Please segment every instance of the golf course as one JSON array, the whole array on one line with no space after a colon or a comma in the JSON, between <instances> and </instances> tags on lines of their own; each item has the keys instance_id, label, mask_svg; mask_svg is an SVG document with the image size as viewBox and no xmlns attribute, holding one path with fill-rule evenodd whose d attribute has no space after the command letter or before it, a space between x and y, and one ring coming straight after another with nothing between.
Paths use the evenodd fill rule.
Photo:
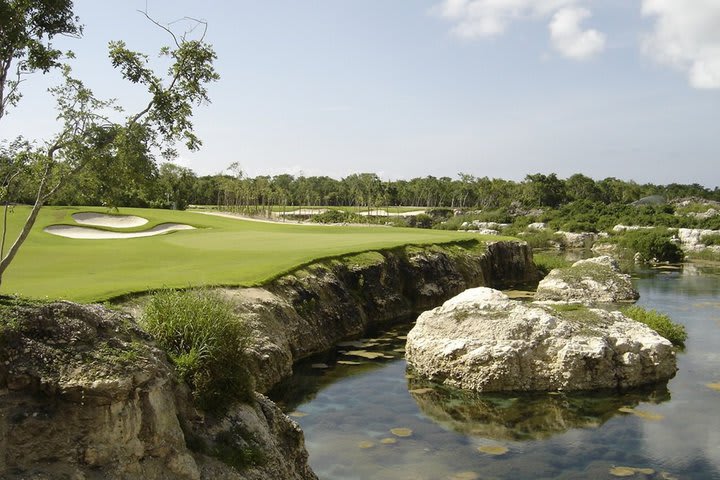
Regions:
<instances>
[{"instance_id":1,"label":"golf course","mask_svg":"<svg viewBox=\"0 0 720 480\"><path fill-rule=\"evenodd\" d=\"M392 248L407 245L426 245L485 238L467 233L433 230L363 226L331 226L266 223L203 214L198 212L126 208L110 211L100 207L43 207L30 235L3 279L0 293L39 299L64 299L84 302L103 301L129 294L163 288L181 288L206 285L249 286L262 284L282 274L317 260L355 253ZM90 213L138 217L147 221L126 222L119 228L99 224L91 225L77 220ZM16 206L8 213L6 250L19 232L29 212L29 207ZM137 238L95 238L106 232L120 236L163 228L168 224L178 224L182 230ZM68 238L47 232L55 230L86 228L92 233L84 238Z\"/></svg>"}]
</instances>

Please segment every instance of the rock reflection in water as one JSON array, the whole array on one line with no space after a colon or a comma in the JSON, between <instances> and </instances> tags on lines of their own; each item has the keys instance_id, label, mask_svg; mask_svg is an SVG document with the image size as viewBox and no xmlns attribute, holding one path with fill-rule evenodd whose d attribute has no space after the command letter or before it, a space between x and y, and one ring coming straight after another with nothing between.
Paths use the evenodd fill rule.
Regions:
<instances>
[{"instance_id":1,"label":"rock reflection in water","mask_svg":"<svg viewBox=\"0 0 720 480\"><path fill-rule=\"evenodd\" d=\"M477 394L432 384L409 377L407 388L423 414L445 428L462 434L500 441L515 441L544 439L577 428L597 428L616 415L623 415L619 408L636 407L640 402L661 403L671 399L666 384L620 393L613 391L574 393L503 394Z\"/></svg>"}]
</instances>

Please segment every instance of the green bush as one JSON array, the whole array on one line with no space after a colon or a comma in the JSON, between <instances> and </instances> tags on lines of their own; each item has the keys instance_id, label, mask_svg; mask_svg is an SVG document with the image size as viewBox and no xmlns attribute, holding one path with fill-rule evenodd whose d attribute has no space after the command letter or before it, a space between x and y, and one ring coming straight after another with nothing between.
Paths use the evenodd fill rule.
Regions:
<instances>
[{"instance_id":1,"label":"green bush","mask_svg":"<svg viewBox=\"0 0 720 480\"><path fill-rule=\"evenodd\" d=\"M533 254L533 261L543 276L545 276L552 270L556 268L565 268L571 266L573 263L560 256L548 253L538 252Z\"/></svg>"},{"instance_id":2,"label":"green bush","mask_svg":"<svg viewBox=\"0 0 720 480\"><path fill-rule=\"evenodd\" d=\"M331 209L321 214L311 216L310 221L317 223L322 223L326 224L335 223L358 223L363 222L367 219L357 214L341 210Z\"/></svg>"},{"instance_id":3,"label":"green bush","mask_svg":"<svg viewBox=\"0 0 720 480\"><path fill-rule=\"evenodd\" d=\"M145 308L142 322L147 331L152 334L160 347L166 351L177 367L180 377L190 386L197 406L204 410L216 413L221 412L235 400L250 401L253 393L252 378L246 367L245 349L249 342L249 327L234 313L232 304L218 293L210 290L165 290L155 292Z\"/></svg>"},{"instance_id":4,"label":"green bush","mask_svg":"<svg viewBox=\"0 0 720 480\"><path fill-rule=\"evenodd\" d=\"M639 252L645 260L657 259L659 261L665 261L673 263L682 262L684 255L680 247L670 240L670 234L664 229L654 229L652 230L646 230L628 231L619 236L617 241L620 246L627 248L634 252Z\"/></svg>"},{"instance_id":5,"label":"green bush","mask_svg":"<svg viewBox=\"0 0 720 480\"><path fill-rule=\"evenodd\" d=\"M709 234L711 235L706 235L701 238L701 241L704 245L709 246L716 245L720 245L720 234Z\"/></svg>"},{"instance_id":6,"label":"green bush","mask_svg":"<svg viewBox=\"0 0 720 480\"><path fill-rule=\"evenodd\" d=\"M654 310L647 310L638 306L633 306L622 309L622 313L633 320L643 323L647 325L669 341L674 345L683 347L687 338L687 333L683 325L674 322L666 315Z\"/></svg>"},{"instance_id":7,"label":"green bush","mask_svg":"<svg viewBox=\"0 0 720 480\"><path fill-rule=\"evenodd\" d=\"M537 231L530 231L521 236L522 240L526 241L531 248L535 249L549 248L552 243L564 244L564 237L555 233L550 230L541 230Z\"/></svg>"}]
</instances>

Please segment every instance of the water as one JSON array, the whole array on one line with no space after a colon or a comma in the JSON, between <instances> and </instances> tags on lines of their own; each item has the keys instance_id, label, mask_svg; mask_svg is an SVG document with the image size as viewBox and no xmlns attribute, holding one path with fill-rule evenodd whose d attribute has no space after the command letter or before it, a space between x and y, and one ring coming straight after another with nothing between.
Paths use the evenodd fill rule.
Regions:
<instances>
[{"instance_id":1,"label":"water","mask_svg":"<svg viewBox=\"0 0 720 480\"><path fill-rule=\"evenodd\" d=\"M411 326L400 326L357 344L348 344L299 366L295 376L271 395L303 426L311 465L322 480L386 479L390 480L549 479L610 479L612 467L643 468L627 478L660 479L720 479L720 393L706 385L720 382L720 269L688 266L681 270L639 271L635 282L642 296L639 304L666 313L687 327L689 337L685 351L678 355L678 375L667 384L625 393L603 392L590 395L471 395L408 378L402 351L404 335ZM368 359L356 356L358 352L381 352L386 358ZM412 430L411 436L397 436L390 431L399 427ZM624 407L631 407L641 415L619 411ZM498 453L508 451L497 456L478 449Z\"/></svg>"}]
</instances>

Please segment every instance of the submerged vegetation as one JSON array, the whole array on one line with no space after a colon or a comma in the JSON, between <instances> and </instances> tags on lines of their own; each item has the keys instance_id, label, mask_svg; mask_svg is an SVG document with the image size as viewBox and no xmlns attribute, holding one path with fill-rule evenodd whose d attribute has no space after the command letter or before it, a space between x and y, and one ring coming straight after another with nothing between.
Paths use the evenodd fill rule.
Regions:
<instances>
[{"instance_id":1,"label":"submerged vegetation","mask_svg":"<svg viewBox=\"0 0 720 480\"><path fill-rule=\"evenodd\" d=\"M143 326L156 340L159 346L166 351L176 366L180 377L189 385L198 406L207 411L220 412L232 402L238 400L250 401L253 394L252 378L245 365L246 360L244 352L250 341L250 328L234 313L232 304L215 291L201 290L164 290L155 292L146 306L142 319Z\"/></svg>"},{"instance_id":2,"label":"submerged vegetation","mask_svg":"<svg viewBox=\"0 0 720 480\"><path fill-rule=\"evenodd\" d=\"M643 323L647 325L676 346L683 347L687 338L687 333L684 326L672 321L669 316L654 310L648 310L638 306L631 306L622 309L622 313L634 320Z\"/></svg>"}]
</instances>

